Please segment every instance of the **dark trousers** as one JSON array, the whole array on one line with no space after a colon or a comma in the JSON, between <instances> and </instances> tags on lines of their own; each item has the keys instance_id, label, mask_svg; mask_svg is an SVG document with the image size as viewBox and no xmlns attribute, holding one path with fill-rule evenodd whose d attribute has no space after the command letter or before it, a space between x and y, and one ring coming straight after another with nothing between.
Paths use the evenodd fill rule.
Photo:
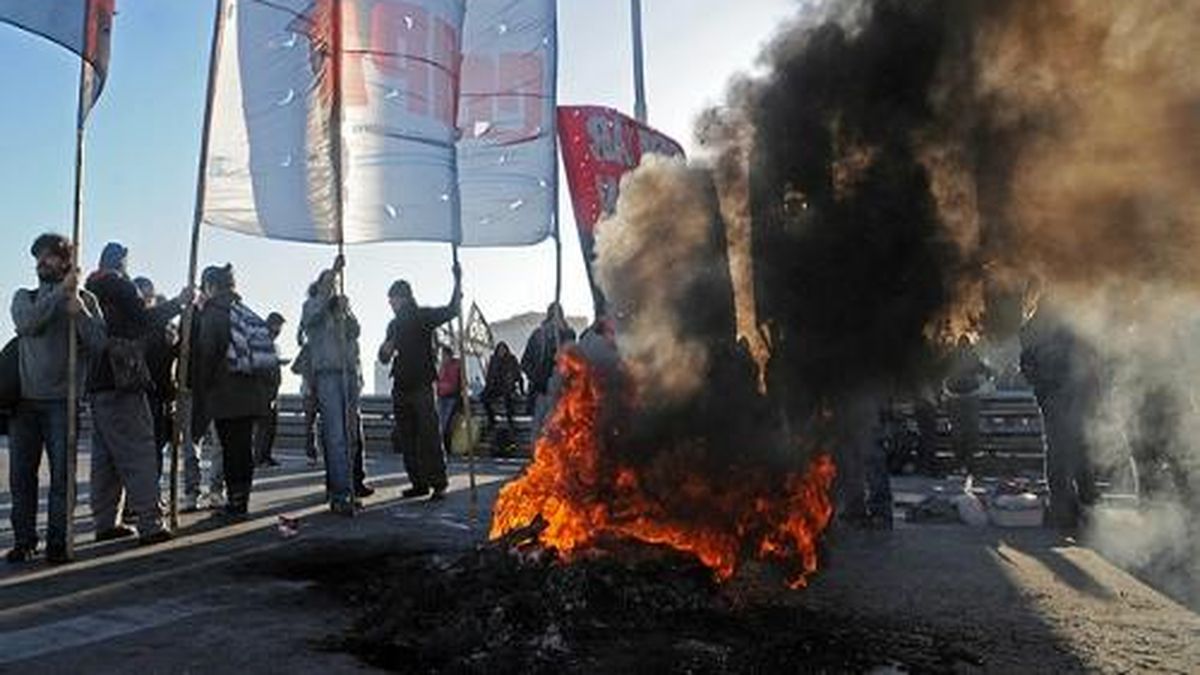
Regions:
<instances>
[{"instance_id":1,"label":"dark trousers","mask_svg":"<svg viewBox=\"0 0 1200 675\"><path fill-rule=\"evenodd\" d=\"M502 394L490 392L486 392L481 396L487 419L487 423L489 427L494 427L496 423L495 416L495 406L496 402L502 402L508 426L511 431L515 430L514 413L514 397L512 393Z\"/></svg>"},{"instance_id":2,"label":"dark trousers","mask_svg":"<svg viewBox=\"0 0 1200 675\"><path fill-rule=\"evenodd\" d=\"M1088 455L1084 428L1087 412L1071 391L1038 397L1042 414L1045 439L1045 473L1050 495L1049 520L1053 526L1070 528L1077 525L1082 507L1094 504L1099 496Z\"/></svg>"},{"instance_id":3,"label":"dark trousers","mask_svg":"<svg viewBox=\"0 0 1200 675\"><path fill-rule=\"evenodd\" d=\"M403 454L405 468L412 486L417 489L444 489L448 485L445 458L442 448L433 391L430 387L414 391L393 391L393 401L395 424L393 439L397 450Z\"/></svg>"},{"instance_id":4,"label":"dark trousers","mask_svg":"<svg viewBox=\"0 0 1200 675\"><path fill-rule=\"evenodd\" d=\"M254 420L254 463L261 464L273 459L272 454L273 446L276 438L278 421L278 405L277 400L272 400L269 414Z\"/></svg>"},{"instance_id":5,"label":"dark trousers","mask_svg":"<svg viewBox=\"0 0 1200 675\"><path fill-rule=\"evenodd\" d=\"M237 418L215 420L216 430L222 447L223 465L228 495L228 502L231 508L239 510L247 509L253 474L253 433L255 417L242 417Z\"/></svg>"},{"instance_id":6,"label":"dark trousers","mask_svg":"<svg viewBox=\"0 0 1200 675\"><path fill-rule=\"evenodd\" d=\"M9 475L12 504L10 516L16 547L34 548L37 544L36 517L38 505L39 481L38 475L43 448L49 459L50 475L47 540L51 547L64 547L66 541L68 480L73 479L67 475L67 408L65 399L52 401L22 401L9 422L10 460Z\"/></svg>"},{"instance_id":7,"label":"dark trousers","mask_svg":"<svg viewBox=\"0 0 1200 675\"><path fill-rule=\"evenodd\" d=\"M157 476L161 481L163 465L163 449L170 443L173 427L172 402L170 398L164 398L156 394L150 394L148 398L153 424L156 453L156 460Z\"/></svg>"},{"instance_id":8,"label":"dark trousers","mask_svg":"<svg viewBox=\"0 0 1200 675\"><path fill-rule=\"evenodd\" d=\"M306 457L314 460L318 457L317 449L319 404L316 392L316 386L313 384L305 388L303 403Z\"/></svg>"}]
</instances>

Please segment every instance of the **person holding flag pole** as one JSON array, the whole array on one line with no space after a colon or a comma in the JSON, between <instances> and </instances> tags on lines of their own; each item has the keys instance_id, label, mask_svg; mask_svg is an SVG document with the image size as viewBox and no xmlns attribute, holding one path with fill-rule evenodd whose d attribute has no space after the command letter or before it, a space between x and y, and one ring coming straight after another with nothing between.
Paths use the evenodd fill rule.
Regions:
<instances>
[{"instance_id":1,"label":"person holding flag pole","mask_svg":"<svg viewBox=\"0 0 1200 675\"><path fill-rule=\"evenodd\" d=\"M180 350L176 375L176 400L175 419L171 441L169 503L169 522L172 529L178 528L178 490L181 446L191 453L193 445L193 404L191 374L191 356L196 303L191 302L186 305L181 321ZM187 289L195 289L198 271L198 255L206 191L214 92L224 32L224 21L226 14L226 0L215 0L215 5L206 97L202 123L196 194L190 243Z\"/></svg>"},{"instance_id":2,"label":"person holding flag pole","mask_svg":"<svg viewBox=\"0 0 1200 675\"><path fill-rule=\"evenodd\" d=\"M101 94L107 73L112 21L115 10L115 0L43 0L35 3L24 0L0 0L0 20L52 40L80 55L80 67L77 106L72 239L70 267L72 278L78 273L83 230L83 192L85 133L87 116ZM79 379L80 363L77 335L77 311L68 314L67 378L66 423L66 507L65 542L57 556L59 563L73 559L74 543L74 509L76 501L76 472L78 449L78 405L81 392Z\"/></svg>"},{"instance_id":3,"label":"person holding flag pole","mask_svg":"<svg viewBox=\"0 0 1200 675\"><path fill-rule=\"evenodd\" d=\"M557 206L556 135L556 9L553 0L417 0L368 3L338 0L225 1L223 30L237 39L213 42L221 64L211 64L202 203L197 222L254 236L338 245L341 275L347 245L386 241L432 241L450 243L455 260L460 246L514 246L534 244L549 236ZM519 56L522 68L503 68Z\"/></svg>"}]
</instances>

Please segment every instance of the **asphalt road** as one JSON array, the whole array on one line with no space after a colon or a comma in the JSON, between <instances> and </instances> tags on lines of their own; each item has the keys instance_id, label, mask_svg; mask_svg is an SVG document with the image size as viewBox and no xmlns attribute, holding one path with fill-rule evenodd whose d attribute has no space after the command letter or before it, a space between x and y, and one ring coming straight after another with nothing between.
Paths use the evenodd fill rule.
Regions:
<instances>
[{"instance_id":1,"label":"asphalt road","mask_svg":"<svg viewBox=\"0 0 1200 675\"><path fill-rule=\"evenodd\" d=\"M485 538L488 511L500 485L520 470L520 463L487 461L478 464L479 502L473 506L468 494L466 466L454 462L451 495L442 503L397 501L398 491L407 485L398 458L389 454L369 459L369 475L379 490L359 517L351 521L327 514L322 504L322 473L307 468L300 453L283 452L284 466L257 477L250 521L231 527L214 527L203 514L185 517L179 539L147 550L125 542L96 545L82 526L78 563L62 567L0 565L0 673L80 673L369 672L356 658L324 648L328 637L348 627L356 610L352 599L331 596L327 587L310 581L314 565L326 575L347 572L391 552L462 550ZM1119 568L1087 546L1045 530L1003 530L952 525L901 525L893 532L834 531L824 567L809 589L790 595L790 601L855 620L905 627L951 641L966 657L954 670L1004 672L1196 672L1200 661L1200 616ZM300 518L298 534L286 538L277 527L279 514ZM0 544L8 545L7 521L0 532ZM0 493L0 509L7 516L7 494ZM86 508L80 508L80 524L86 526Z\"/></svg>"}]
</instances>

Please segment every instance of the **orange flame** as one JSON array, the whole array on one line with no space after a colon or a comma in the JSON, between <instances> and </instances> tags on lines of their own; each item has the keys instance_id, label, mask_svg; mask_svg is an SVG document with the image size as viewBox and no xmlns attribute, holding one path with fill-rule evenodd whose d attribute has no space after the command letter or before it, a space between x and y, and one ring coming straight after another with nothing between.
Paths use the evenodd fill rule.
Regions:
<instances>
[{"instance_id":1,"label":"orange flame","mask_svg":"<svg viewBox=\"0 0 1200 675\"><path fill-rule=\"evenodd\" d=\"M623 538L661 545L692 554L722 580L732 577L747 558L783 563L789 570L788 584L794 588L803 586L817 567L817 540L833 515L829 492L836 470L828 454L814 457L805 473L780 474L760 467L731 467L719 481L690 469L687 452L664 452L642 467L618 466L603 454L604 440L601 418L605 393L602 379L582 355L569 350L558 362L564 385L559 401L535 447L534 460L521 477L503 488L495 507L490 535L494 539L531 524L540 516L547 523L539 536L539 543L558 552L566 561L594 547L601 538Z\"/></svg>"}]
</instances>

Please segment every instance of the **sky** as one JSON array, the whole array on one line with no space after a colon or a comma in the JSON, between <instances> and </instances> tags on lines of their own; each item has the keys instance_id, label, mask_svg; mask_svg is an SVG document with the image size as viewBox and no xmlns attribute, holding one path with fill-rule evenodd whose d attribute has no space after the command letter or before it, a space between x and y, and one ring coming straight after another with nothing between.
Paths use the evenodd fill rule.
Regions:
<instances>
[{"instance_id":1,"label":"sky","mask_svg":"<svg viewBox=\"0 0 1200 675\"><path fill-rule=\"evenodd\" d=\"M174 296L186 281L213 0L118 0L108 83L88 123L85 158L84 229L81 267L93 270L104 242L116 239L131 248L130 273L153 278L161 292ZM0 251L0 297L9 302L15 289L36 285L28 244L44 230L70 234L78 61L68 50L0 23L0 220L5 234ZM650 124L692 149L692 122L705 107L718 103L731 75L753 69L761 47L799 6L795 0L643 0L645 72ZM559 3L559 104L606 105L631 113L633 103L629 2L625 0L565 0ZM200 265L232 262L246 303L260 312L279 311L292 322L284 332L291 336L308 283L334 258L332 247L265 240L206 227L201 234ZM347 247L347 292L363 325L363 354L371 354L382 339L390 315L385 292L393 279L408 278L422 304L444 304L452 286L448 244L389 243ZM462 250L465 303L477 302L488 319L496 320L527 311L542 311L554 295L554 247L550 240L534 247ZM561 179L559 214L563 244L563 303L569 315L590 315L591 301L565 179ZM12 335L10 313L0 311L0 335ZM282 344L284 354L294 353L294 344Z\"/></svg>"}]
</instances>

